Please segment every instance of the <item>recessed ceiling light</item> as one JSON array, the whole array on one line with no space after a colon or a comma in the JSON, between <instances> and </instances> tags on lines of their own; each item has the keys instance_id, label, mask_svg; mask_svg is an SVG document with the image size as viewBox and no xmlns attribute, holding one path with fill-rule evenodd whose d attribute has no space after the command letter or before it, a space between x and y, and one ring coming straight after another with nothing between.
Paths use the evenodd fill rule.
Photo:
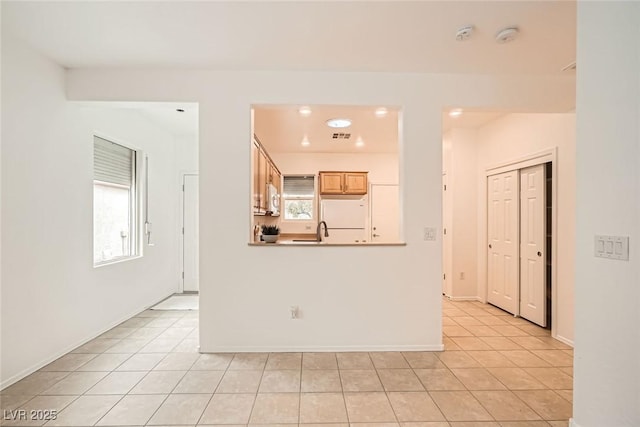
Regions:
<instances>
[{"instance_id":1,"label":"recessed ceiling light","mask_svg":"<svg viewBox=\"0 0 640 427\"><path fill-rule=\"evenodd\" d=\"M332 128L344 128L349 127L352 123L350 119L342 118L333 118L335 119L330 119L326 121L327 125Z\"/></svg>"},{"instance_id":2,"label":"recessed ceiling light","mask_svg":"<svg viewBox=\"0 0 640 427\"><path fill-rule=\"evenodd\" d=\"M306 146L305 147L310 145L310 142L307 136L305 135L302 140L301 143L302 146Z\"/></svg>"},{"instance_id":3,"label":"recessed ceiling light","mask_svg":"<svg viewBox=\"0 0 640 427\"><path fill-rule=\"evenodd\" d=\"M376 117L380 117L378 118L384 117L387 115L388 111L387 109L383 107L380 107L376 109L375 112Z\"/></svg>"},{"instance_id":4,"label":"recessed ceiling light","mask_svg":"<svg viewBox=\"0 0 640 427\"><path fill-rule=\"evenodd\" d=\"M357 147L363 147L365 144L361 137L358 137L356 142L355 145Z\"/></svg>"},{"instance_id":5,"label":"recessed ceiling light","mask_svg":"<svg viewBox=\"0 0 640 427\"><path fill-rule=\"evenodd\" d=\"M310 107L306 106L303 106L299 108L299 114L306 117L307 116L309 116L312 112Z\"/></svg>"},{"instance_id":6,"label":"recessed ceiling light","mask_svg":"<svg viewBox=\"0 0 640 427\"><path fill-rule=\"evenodd\" d=\"M459 117L461 114L462 116L463 111L462 109L454 109L450 111L449 114L450 117Z\"/></svg>"}]
</instances>

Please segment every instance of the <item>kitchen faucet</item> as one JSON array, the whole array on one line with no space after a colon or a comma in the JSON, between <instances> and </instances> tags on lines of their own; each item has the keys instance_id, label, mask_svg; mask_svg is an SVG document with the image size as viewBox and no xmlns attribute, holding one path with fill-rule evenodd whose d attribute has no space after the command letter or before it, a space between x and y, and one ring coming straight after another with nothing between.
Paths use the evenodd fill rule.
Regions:
<instances>
[{"instance_id":1,"label":"kitchen faucet","mask_svg":"<svg viewBox=\"0 0 640 427\"><path fill-rule=\"evenodd\" d=\"M316 238L318 242L321 242L322 240L322 236L321 232L322 228L322 224L324 224L325 231L324 236L325 237L329 237L328 229L327 227L327 223L324 221L320 221L317 226L316 234Z\"/></svg>"}]
</instances>

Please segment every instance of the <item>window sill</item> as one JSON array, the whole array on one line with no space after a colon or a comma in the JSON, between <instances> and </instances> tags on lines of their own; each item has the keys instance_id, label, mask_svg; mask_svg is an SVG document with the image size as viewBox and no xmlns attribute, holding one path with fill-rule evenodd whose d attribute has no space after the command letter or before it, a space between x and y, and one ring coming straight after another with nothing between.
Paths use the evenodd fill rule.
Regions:
<instances>
[{"instance_id":1,"label":"window sill","mask_svg":"<svg viewBox=\"0 0 640 427\"><path fill-rule=\"evenodd\" d=\"M95 268L99 268L116 264L125 263L123 262L131 261L142 258L144 256L140 255L135 255L137 256L131 256L118 258L98 263L94 263L93 267Z\"/></svg>"}]
</instances>

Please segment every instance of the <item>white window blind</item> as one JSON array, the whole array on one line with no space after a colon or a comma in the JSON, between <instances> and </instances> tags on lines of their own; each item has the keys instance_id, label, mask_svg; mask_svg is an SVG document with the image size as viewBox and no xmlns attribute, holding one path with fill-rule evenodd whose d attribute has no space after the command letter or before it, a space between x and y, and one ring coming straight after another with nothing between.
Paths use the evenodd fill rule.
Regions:
<instances>
[{"instance_id":1,"label":"white window blind","mask_svg":"<svg viewBox=\"0 0 640 427\"><path fill-rule=\"evenodd\" d=\"M108 183L121 185L131 187L135 174L135 152L128 148L101 138L94 136L94 180Z\"/></svg>"},{"instance_id":2,"label":"white window blind","mask_svg":"<svg viewBox=\"0 0 640 427\"><path fill-rule=\"evenodd\" d=\"M284 176L283 181L283 198L314 198L314 176Z\"/></svg>"}]
</instances>

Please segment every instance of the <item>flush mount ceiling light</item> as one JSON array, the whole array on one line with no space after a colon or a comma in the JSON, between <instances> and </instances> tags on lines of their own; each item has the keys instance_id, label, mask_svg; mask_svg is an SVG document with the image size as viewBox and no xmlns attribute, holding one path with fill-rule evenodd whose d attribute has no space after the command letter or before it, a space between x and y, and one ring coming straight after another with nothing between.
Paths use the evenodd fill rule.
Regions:
<instances>
[{"instance_id":1,"label":"flush mount ceiling light","mask_svg":"<svg viewBox=\"0 0 640 427\"><path fill-rule=\"evenodd\" d=\"M456 35L456 40L459 41L464 41L470 38L473 32L473 26L469 25L461 28L457 30Z\"/></svg>"},{"instance_id":2,"label":"flush mount ceiling light","mask_svg":"<svg viewBox=\"0 0 640 427\"><path fill-rule=\"evenodd\" d=\"M379 118L385 117L387 115L388 111L385 107L380 107L375 110L375 116Z\"/></svg>"},{"instance_id":3,"label":"flush mount ceiling light","mask_svg":"<svg viewBox=\"0 0 640 427\"><path fill-rule=\"evenodd\" d=\"M458 109L454 109L449 112L449 116L452 117L458 117L462 115L463 111L462 109L456 108Z\"/></svg>"},{"instance_id":4,"label":"flush mount ceiling light","mask_svg":"<svg viewBox=\"0 0 640 427\"><path fill-rule=\"evenodd\" d=\"M497 43L507 43L512 41L516 39L519 33L518 27L506 27L497 33L495 38Z\"/></svg>"},{"instance_id":5,"label":"flush mount ceiling light","mask_svg":"<svg viewBox=\"0 0 640 427\"><path fill-rule=\"evenodd\" d=\"M312 112L310 107L306 106L303 106L299 108L299 114L306 117L310 115Z\"/></svg>"},{"instance_id":6,"label":"flush mount ceiling light","mask_svg":"<svg viewBox=\"0 0 640 427\"><path fill-rule=\"evenodd\" d=\"M305 147L310 145L310 142L307 136L308 135L305 135L302 140L301 143L302 146L306 146Z\"/></svg>"},{"instance_id":7,"label":"flush mount ceiling light","mask_svg":"<svg viewBox=\"0 0 640 427\"><path fill-rule=\"evenodd\" d=\"M352 123L350 119L342 118L333 118L335 119L330 119L326 121L326 123L329 127L334 128L344 128L349 127Z\"/></svg>"}]
</instances>

